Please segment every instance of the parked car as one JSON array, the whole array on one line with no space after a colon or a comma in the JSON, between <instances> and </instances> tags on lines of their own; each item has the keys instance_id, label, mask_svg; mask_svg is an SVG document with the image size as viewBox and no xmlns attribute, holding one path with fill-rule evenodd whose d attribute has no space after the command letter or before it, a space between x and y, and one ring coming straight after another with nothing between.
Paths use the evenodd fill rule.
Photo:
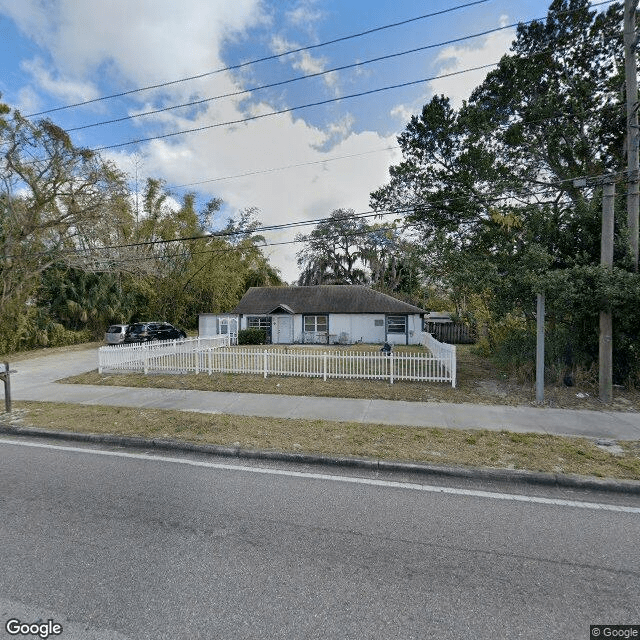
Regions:
<instances>
[{"instance_id":1,"label":"parked car","mask_svg":"<svg viewBox=\"0 0 640 640\"><path fill-rule=\"evenodd\" d=\"M127 343L146 342L158 340L165 340L186 339L186 333L170 324L165 322L149 322L145 323L135 323L130 326L123 342Z\"/></svg>"},{"instance_id":2,"label":"parked car","mask_svg":"<svg viewBox=\"0 0 640 640\"><path fill-rule=\"evenodd\" d=\"M125 340L125 338L129 325L125 324L117 324L109 326L105 335L105 340L108 344L112 345L117 344L122 344Z\"/></svg>"}]
</instances>

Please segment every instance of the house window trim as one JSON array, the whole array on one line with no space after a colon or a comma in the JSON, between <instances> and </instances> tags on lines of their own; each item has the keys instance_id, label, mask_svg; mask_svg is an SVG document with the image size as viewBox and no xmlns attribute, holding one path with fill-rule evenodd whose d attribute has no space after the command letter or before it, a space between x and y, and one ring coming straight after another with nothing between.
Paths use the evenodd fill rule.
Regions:
<instances>
[{"instance_id":1,"label":"house window trim","mask_svg":"<svg viewBox=\"0 0 640 640\"><path fill-rule=\"evenodd\" d=\"M405 314L388 314L386 317L385 327L387 335L392 335L397 336L401 335L408 336L408 316ZM390 318L402 318L404 321L404 331L390 331Z\"/></svg>"},{"instance_id":2,"label":"house window trim","mask_svg":"<svg viewBox=\"0 0 640 640\"><path fill-rule=\"evenodd\" d=\"M246 329L255 328L264 329L266 332L266 337L267 343L271 343L272 339L273 321L273 316L266 314L252 314L246 316ZM249 325L252 319L256 319L268 321L268 325L266 321L264 326L260 326L260 325L253 327Z\"/></svg>"},{"instance_id":3,"label":"house window trim","mask_svg":"<svg viewBox=\"0 0 640 640\"><path fill-rule=\"evenodd\" d=\"M314 333L329 334L329 314L303 314L302 320L302 324L303 332L308 333ZM308 330L306 324L307 318L315 318L314 327L316 327L312 330ZM323 330L318 330L318 325L317 318L325 318L326 320L325 324L326 328Z\"/></svg>"}]
</instances>

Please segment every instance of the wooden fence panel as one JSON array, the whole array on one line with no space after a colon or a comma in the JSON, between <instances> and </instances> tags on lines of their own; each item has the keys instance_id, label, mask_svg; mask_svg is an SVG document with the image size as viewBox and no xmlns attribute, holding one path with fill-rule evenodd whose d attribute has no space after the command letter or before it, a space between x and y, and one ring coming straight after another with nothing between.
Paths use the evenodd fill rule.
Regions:
<instances>
[{"instance_id":1,"label":"wooden fence panel","mask_svg":"<svg viewBox=\"0 0 640 640\"><path fill-rule=\"evenodd\" d=\"M475 331L470 327L466 325L457 323L448 323L426 322L426 331L434 336L438 341L450 344L473 344L477 341Z\"/></svg>"}]
</instances>

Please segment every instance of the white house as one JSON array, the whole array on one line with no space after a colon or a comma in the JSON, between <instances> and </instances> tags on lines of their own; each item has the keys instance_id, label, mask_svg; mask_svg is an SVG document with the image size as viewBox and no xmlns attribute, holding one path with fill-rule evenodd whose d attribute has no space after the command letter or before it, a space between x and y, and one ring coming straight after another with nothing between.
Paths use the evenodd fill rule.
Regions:
<instances>
[{"instance_id":1,"label":"white house","mask_svg":"<svg viewBox=\"0 0 640 640\"><path fill-rule=\"evenodd\" d=\"M249 328L261 328L267 332L267 342L282 344L306 343L349 344L359 342L370 343L419 344L425 310L364 286L354 285L320 285L304 287L253 287L247 291L235 309L226 314L199 314L199 332L202 337Z\"/></svg>"}]
</instances>

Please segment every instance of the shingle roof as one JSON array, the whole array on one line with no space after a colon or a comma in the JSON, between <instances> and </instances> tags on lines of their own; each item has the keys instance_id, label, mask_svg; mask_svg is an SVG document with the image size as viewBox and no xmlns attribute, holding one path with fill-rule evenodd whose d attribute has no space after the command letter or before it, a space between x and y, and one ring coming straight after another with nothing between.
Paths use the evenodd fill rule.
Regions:
<instances>
[{"instance_id":1,"label":"shingle roof","mask_svg":"<svg viewBox=\"0 0 640 640\"><path fill-rule=\"evenodd\" d=\"M245 314L269 314L280 305L288 307L295 313L371 313L426 314L425 310L364 286L358 285L320 285L303 287L252 287L245 294L232 313Z\"/></svg>"}]
</instances>

